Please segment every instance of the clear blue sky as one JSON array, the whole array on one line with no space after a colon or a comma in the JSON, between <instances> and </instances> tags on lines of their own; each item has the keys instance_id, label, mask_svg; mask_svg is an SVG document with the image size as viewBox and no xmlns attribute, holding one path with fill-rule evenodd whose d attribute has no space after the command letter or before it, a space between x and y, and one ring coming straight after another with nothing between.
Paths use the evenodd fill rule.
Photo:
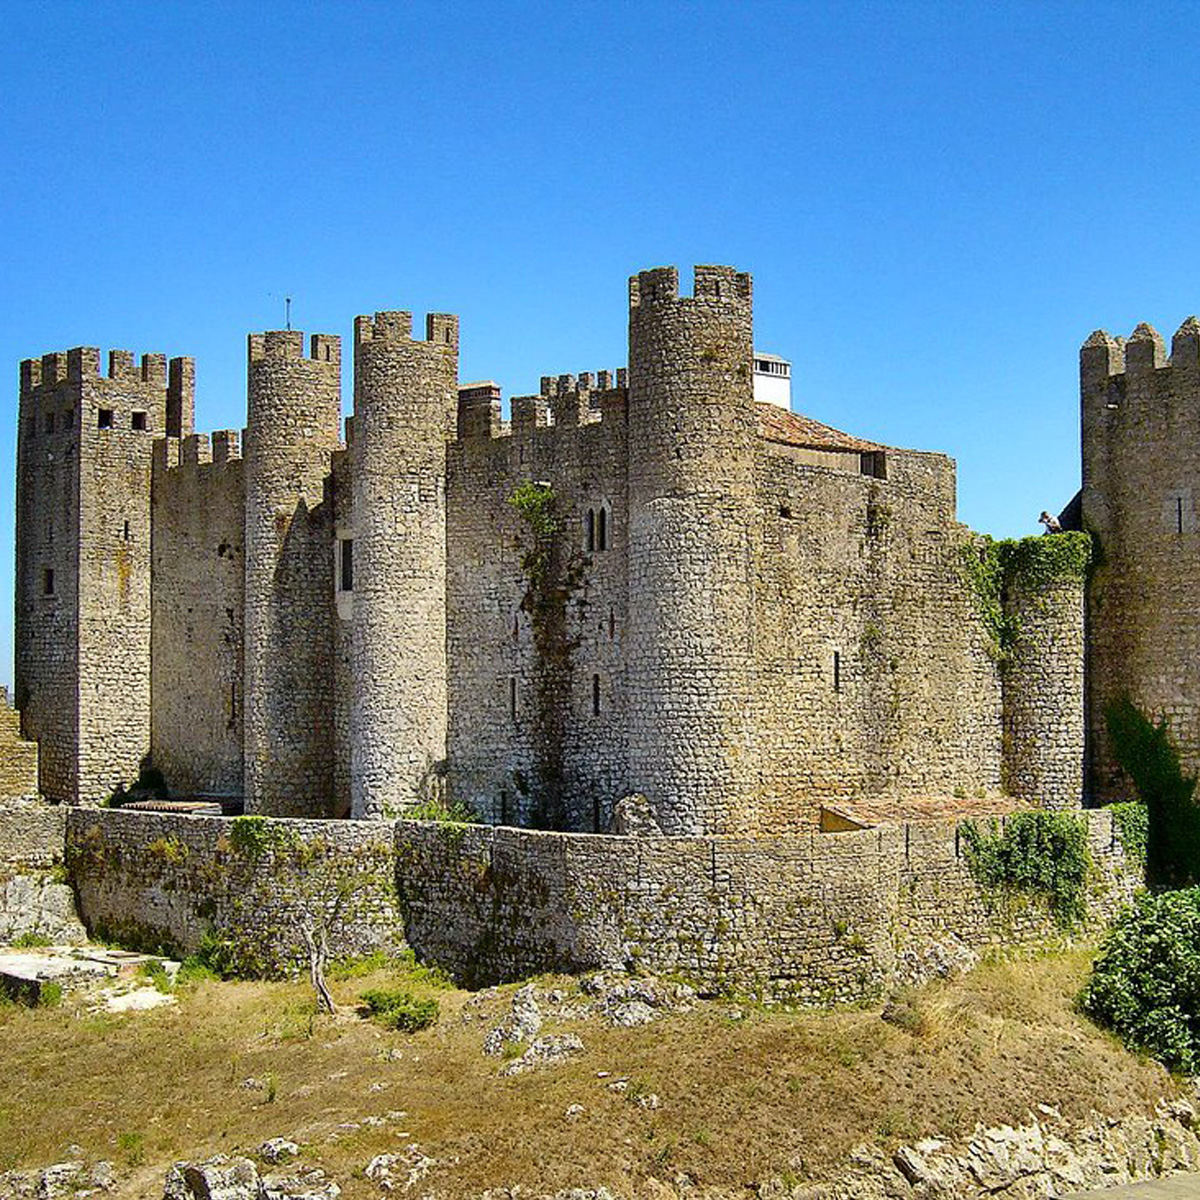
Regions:
<instances>
[{"instance_id":1,"label":"clear blue sky","mask_svg":"<svg viewBox=\"0 0 1200 1200\"><path fill-rule=\"evenodd\" d=\"M12 381L0 400L0 680L10 679L14 433L18 359L80 344L197 356L199 428L243 425L245 333L280 326L288 293L296 328L349 334L354 314L392 306L462 315L462 378L494 377L510 395L536 390L539 375L623 365L626 275L658 263L728 262L755 274L758 347L793 358L796 406L821 420L884 442L947 451L958 459L961 520L998 536L1035 532L1038 511L1062 505L1078 487L1076 349L1095 326L1126 334L1143 318L1168 335L1200 304L1200 248L1193 244L1198 196L1196 10L1172 4L557 3L553 4L28 4L0 0L0 248L0 355Z\"/></svg>"}]
</instances>

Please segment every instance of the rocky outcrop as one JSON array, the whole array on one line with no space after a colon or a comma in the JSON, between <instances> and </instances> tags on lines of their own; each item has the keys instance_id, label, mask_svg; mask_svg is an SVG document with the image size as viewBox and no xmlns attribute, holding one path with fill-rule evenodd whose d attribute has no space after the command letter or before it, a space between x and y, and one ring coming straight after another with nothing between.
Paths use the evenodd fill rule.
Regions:
<instances>
[{"instance_id":1,"label":"rocky outcrop","mask_svg":"<svg viewBox=\"0 0 1200 1200\"><path fill-rule=\"evenodd\" d=\"M11 944L23 937L34 937L55 945L80 944L87 940L86 932L77 916L71 887L46 874L30 873L15 875L0 881L0 945Z\"/></svg>"}]
</instances>

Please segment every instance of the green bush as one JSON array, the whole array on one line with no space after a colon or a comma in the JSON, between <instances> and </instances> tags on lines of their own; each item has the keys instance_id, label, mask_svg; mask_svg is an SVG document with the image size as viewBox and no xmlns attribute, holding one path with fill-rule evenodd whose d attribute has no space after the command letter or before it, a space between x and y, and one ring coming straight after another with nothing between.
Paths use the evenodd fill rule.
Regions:
<instances>
[{"instance_id":1,"label":"green bush","mask_svg":"<svg viewBox=\"0 0 1200 1200\"><path fill-rule=\"evenodd\" d=\"M1108 806L1112 814L1117 834L1127 858L1132 862L1142 867L1146 866L1149 829L1149 813L1147 805L1140 801L1119 802Z\"/></svg>"},{"instance_id":2,"label":"green bush","mask_svg":"<svg viewBox=\"0 0 1200 1200\"><path fill-rule=\"evenodd\" d=\"M1067 929L1086 915L1085 886L1091 865L1085 824L1080 818L1064 813L1030 811L1013 814L1002 827L995 819L982 828L973 821L963 821L959 827L969 871L982 886L1045 896L1056 923Z\"/></svg>"},{"instance_id":3,"label":"green bush","mask_svg":"<svg viewBox=\"0 0 1200 1200\"><path fill-rule=\"evenodd\" d=\"M1117 762L1129 777L1148 811L1146 858L1148 878L1154 883L1170 887L1190 886L1200 881L1200 809L1195 800L1197 776L1184 774L1178 752L1170 738L1166 719L1153 723L1125 696L1106 707L1106 724Z\"/></svg>"},{"instance_id":4,"label":"green bush","mask_svg":"<svg viewBox=\"0 0 1200 1200\"><path fill-rule=\"evenodd\" d=\"M1081 997L1081 1008L1100 1024L1113 1030L1130 1048L1145 1051L1171 1069L1193 1074L1200 1071L1200 887L1156 894L1142 893L1118 920L1106 938Z\"/></svg>"},{"instance_id":5,"label":"green bush","mask_svg":"<svg viewBox=\"0 0 1200 1200\"><path fill-rule=\"evenodd\" d=\"M386 988L369 990L360 995L375 1021L388 1028L408 1032L415 1032L434 1023L439 1017L439 1005L436 999L418 997L404 989Z\"/></svg>"}]
</instances>

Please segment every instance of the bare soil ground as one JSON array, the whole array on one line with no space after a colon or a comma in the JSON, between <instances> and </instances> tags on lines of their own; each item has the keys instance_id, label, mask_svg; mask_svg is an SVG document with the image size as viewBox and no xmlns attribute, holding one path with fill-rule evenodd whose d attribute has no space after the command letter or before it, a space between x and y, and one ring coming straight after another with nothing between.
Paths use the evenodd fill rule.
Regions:
<instances>
[{"instance_id":1,"label":"bare soil ground","mask_svg":"<svg viewBox=\"0 0 1200 1200\"><path fill-rule=\"evenodd\" d=\"M892 1145L926 1135L969 1132L975 1124L1018 1123L1037 1102L1056 1106L1069 1118L1150 1110L1158 1097L1176 1095L1180 1086L1155 1064L1133 1056L1075 1012L1073 1003L1091 960L1086 949L1045 956L994 960L955 981L930 985L913 995L904 1028L882 1021L879 1010L787 1013L720 998L633 1029L609 1027L596 1018L547 1024L542 1032L575 1031L586 1049L572 1061L511 1077L498 1074L505 1060L482 1054L483 1037L509 1010L513 987L477 994L437 986L419 970L385 970L333 984L338 1003L351 1007L365 988L401 983L440 1002L439 1023L411 1036L389 1032L358 1016L315 1016L311 990L303 983L202 982L182 989L178 1005L143 1013L98 1015L72 997L53 1009L0 1008L0 1170L63 1161L73 1145L89 1160L110 1159L120 1174L120 1196L156 1198L170 1162L222 1152L251 1154L268 1137L287 1136L340 1183L347 1200L381 1194L362 1172L373 1156L415 1144L437 1164L411 1195L469 1196L487 1188L519 1184L533 1192L603 1184L624 1195L646 1195L682 1172L698 1184L739 1194L772 1177L792 1181L830 1173L857 1142ZM544 979L538 987L575 989L573 979ZM651 1091L661 1100L656 1109L637 1102ZM630 1081L623 1093L608 1086L621 1078Z\"/></svg>"}]
</instances>

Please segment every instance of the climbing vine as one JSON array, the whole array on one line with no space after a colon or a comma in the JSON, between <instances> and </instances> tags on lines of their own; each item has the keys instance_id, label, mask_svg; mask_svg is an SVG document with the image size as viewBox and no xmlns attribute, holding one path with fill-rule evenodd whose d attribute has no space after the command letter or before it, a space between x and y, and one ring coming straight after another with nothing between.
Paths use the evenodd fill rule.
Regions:
<instances>
[{"instance_id":1,"label":"climbing vine","mask_svg":"<svg viewBox=\"0 0 1200 1200\"><path fill-rule=\"evenodd\" d=\"M1086 915L1085 886L1091 867L1085 823L1080 818L1064 813L1032 811L1013 814L1003 826L995 819L982 826L968 819L958 825L968 867L975 880L984 887L1006 892L1021 892L1044 897L1057 924L1068 929Z\"/></svg>"},{"instance_id":2,"label":"climbing vine","mask_svg":"<svg viewBox=\"0 0 1200 1200\"><path fill-rule=\"evenodd\" d=\"M536 784L532 790L534 803L533 824L541 828L560 829L565 823L564 745L578 638L571 635L568 608L584 581L588 559L563 536L563 522L554 490L547 483L528 481L520 485L509 498L523 525L516 542L526 586L519 608L529 617L535 655L534 672L535 702L533 707Z\"/></svg>"},{"instance_id":3,"label":"climbing vine","mask_svg":"<svg viewBox=\"0 0 1200 1200\"><path fill-rule=\"evenodd\" d=\"M1005 610L1006 591L1015 584L1030 592L1043 591L1063 581L1084 579L1093 561L1093 542L1090 533L1066 532L1049 536L1036 536L1019 539L995 540L985 535L961 547L960 572L972 594L979 617L989 636L994 658L1003 663L1009 658L1020 636L1020 622L1016 615Z\"/></svg>"},{"instance_id":4,"label":"climbing vine","mask_svg":"<svg viewBox=\"0 0 1200 1200\"><path fill-rule=\"evenodd\" d=\"M1200 808L1195 799L1197 777L1184 772L1166 720L1151 721L1128 697L1120 697L1105 707L1106 727L1116 760L1132 782L1146 811L1146 860L1148 876L1152 882L1174 887L1187 886L1200 881ZM1114 815L1123 831L1125 820L1114 805Z\"/></svg>"}]
</instances>

